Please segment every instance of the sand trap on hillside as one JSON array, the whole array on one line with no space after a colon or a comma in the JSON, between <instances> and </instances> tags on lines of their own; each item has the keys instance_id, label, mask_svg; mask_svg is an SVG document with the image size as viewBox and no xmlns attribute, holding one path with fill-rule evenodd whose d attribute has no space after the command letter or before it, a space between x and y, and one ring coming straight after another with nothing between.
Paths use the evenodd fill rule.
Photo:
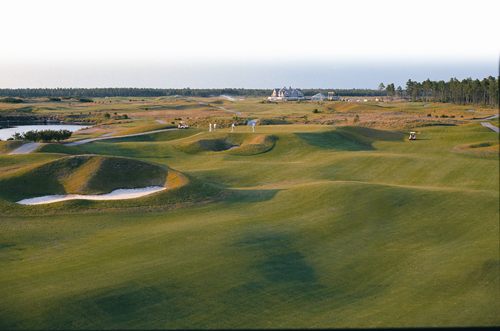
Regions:
<instances>
[{"instance_id":1,"label":"sand trap on hillside","mask_svg":"<svg viewBox=\"0 0 500 331\"><path fill-rule=\"evenodd\" d=\"M52 195L26 199L17 202L17 203L27 205L32 205L45 204L68 200L80 199L93 200L117 200L137 198L167 189L165 187L153 186L149 187L132 189L118 189L106 194L96 195L80 195L76 194L64 195Z\"/></svg>"}]
</instances>

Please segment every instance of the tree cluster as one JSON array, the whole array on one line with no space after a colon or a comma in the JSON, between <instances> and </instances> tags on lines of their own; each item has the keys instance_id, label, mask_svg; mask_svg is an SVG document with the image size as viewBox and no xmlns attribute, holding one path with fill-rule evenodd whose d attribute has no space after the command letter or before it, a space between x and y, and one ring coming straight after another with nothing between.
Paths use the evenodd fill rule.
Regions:
<instances>
[{"instance_id":1,"label":"tree cluster","mask_svg":"<svg viewBox=\"0 0 500 331\"><path fill-rule=\"evenodd\" d=\"M460 81L455 78L451 78L448 82L442 81L432 81L428 79L422 83L409 80L406 84L406 97L412 101L439 102L446 102L465 105L470 105L495 107L499 107L499 80L494 77L490 76L480 81L479 79L472 80L471 78L464 79Z\"/></svg>"},{"instance_id":2,"label":"tree cluster","mask_svg":"<svg viewBox=\"0 0 500 331\"><path fill-rule=\"evenodd\" d=\"M57 142L68 139L72 134L72 132L68 130L41 130L43 131L33 130L35 131L30 131L23 133L25 134L19 133L15 133L13 136L14 139L19 140L24 140L36 142L45 142L57 141Z\"/></svg>"}]
</instances>

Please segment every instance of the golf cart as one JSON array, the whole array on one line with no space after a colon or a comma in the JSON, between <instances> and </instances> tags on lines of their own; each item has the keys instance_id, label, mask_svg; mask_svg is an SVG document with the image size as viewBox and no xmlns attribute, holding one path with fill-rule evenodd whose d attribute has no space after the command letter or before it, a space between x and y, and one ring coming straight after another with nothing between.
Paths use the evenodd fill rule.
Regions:
<instances>
[{"instance_id":1,"label":"golf cart","mask_svg":"<svg viewBox=\"0 0 500 331\"><path fill-rule=\"evenodd\" d=\"M178 129L188 129L188 125L184 123L179 122L181 123L178 124Z\"/></svg>"},{"instance_id":2,"label":"golf cart","mask_svg":"<svg viewBox=\"0 0 500 331\"><path fill-rule=\"evenodd\" d=\"M410 132L410 135L409 140L416 140L416 133L414 132Z\"/></svg>"}]
</instances>

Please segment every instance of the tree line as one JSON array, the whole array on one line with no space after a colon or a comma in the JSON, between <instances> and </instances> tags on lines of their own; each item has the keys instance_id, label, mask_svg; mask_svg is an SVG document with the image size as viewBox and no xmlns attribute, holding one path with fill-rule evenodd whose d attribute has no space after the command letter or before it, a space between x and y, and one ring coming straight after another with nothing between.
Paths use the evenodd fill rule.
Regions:
<instances>
[{"instance_id":1,"label":"tree line","mask_svg":"<svg viewBox=\"0 0 500 331\"><path fill-rule=\"evenodd\" d=\"M499 106L499 82L498 78L490 76L481 80L477 79L466 78L461 81L455 78L451 78L448 82L442 80L438 81L432 81L428 79L420 83L409 79L406 84L405 97L411 101L442 102L466 105L497 107Z\"/></svg>"},{"instance_id":2,"label":"tree line","mask_svg":"<svg viewBox=\"0 0 500 331\"><path fill-rule=\"evenodd\" d=\"M302 89L304 96L311 96L318 93L327 94L332 91L338 96L382 96L406 98L412 101L439 102L447 102L466 105L470 104L494 107L499 105L499 82L497 78L490 76L481 80L468 78L460 81L452 77L449 82L428 80L421 82L413 81L409 79L404 90L400 85L396 89L393 83L386 85L381 83L378 89ZM13 97L23 98L38 97L59 98L63 99L71 97L76 98L82 102L92 102L91 97L157 97L178 95L188 97L206 97L224 95L248 97L266 97L272 95L272 89L255 89L233 88L211 89L192 89L188 87L180 89L144 88L35 88L13 89L0 89L0 96L7 97L1 102L20 102Z\"/></svg>"},{"instance_id":3,"label":"tree line","mask_svg":"<svg viewBox=\"0 0 500 331\"><path fill-rule=\"evenodd\" d=\"M252 89L234 88L212 89L192 89L188 88L176 89L142 88L34 88L12 89L0 89L0 96L26 98L38 98L45 97L54 99L59 98L64 99L70 97L80 98L80 102L83 98L100 97L152 97L173 96L177 95L189 97L206 97L224 95L248 97L248 96L259 97L269 97L272 93L273 89ZM303 94L309 96L319 93L327 94L329 92L335 92L336 95L347 96L376 96L385 95L385 91L380 91L373 89L302 89Z\"/></svg>"}]
</instances>

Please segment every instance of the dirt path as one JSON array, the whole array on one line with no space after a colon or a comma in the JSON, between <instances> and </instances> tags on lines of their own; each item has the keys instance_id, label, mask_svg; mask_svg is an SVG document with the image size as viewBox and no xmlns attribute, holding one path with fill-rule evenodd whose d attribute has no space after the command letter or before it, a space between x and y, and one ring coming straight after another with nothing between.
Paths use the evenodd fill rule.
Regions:
<instances>
[{"instance_id":1,"label":"dirt path","mask_svg":"<svg viewBox=\"0 0 500 331\"><path fill-rule=\"evenodd\" d=\"M18 148L10 153L9 154L9 155L18 154L26 154L30 153L40 146L44 144L42 143L27 143Z\"/></svg>"}]
</instances>

